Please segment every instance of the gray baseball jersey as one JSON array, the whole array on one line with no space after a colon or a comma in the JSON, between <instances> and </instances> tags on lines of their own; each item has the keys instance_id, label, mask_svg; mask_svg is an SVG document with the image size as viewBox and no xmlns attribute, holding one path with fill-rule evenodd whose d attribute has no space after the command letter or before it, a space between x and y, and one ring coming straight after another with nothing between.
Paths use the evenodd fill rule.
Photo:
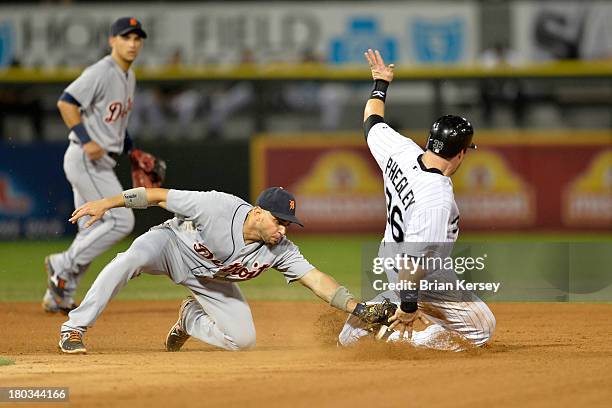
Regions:
<instances>
[{"instance_id":1,"label":"gray baseball jersey","mask_svg":"<svg viewBox=\"0 0 612 408\"><path fill-rule=\"evenodd\" d=\"M68 94L80 105L82 122L92 140L98 143L106 152L121 153L123 149L127 124L134 96L135 78L131 69L125 73L109 55L84 70L82 74L63 91ZM132 231L134 224L134 216L131 209L123 208L115 208L106 213L102 220L90 228L83 229L83 223L79 221L79 232L67 250L50 256L49 262L55 275L66 281L63 303L73 304L72 296L75 292L80 279L94 259ZM80 142L75 133L71 131L68 138L74 142L69 144L64 159L64 170L73 190L75 209L87 202L119 194L123 189L114 171L116 163L115 157L108 155L94 161L90 160L81 147ZM51 293L48 289L42 302L46 305L53 305Z\"/></svg>"},{"instance_id":2,"label":"gray baseball jersey","mask_svg":"<svg viewBox=\"0 0 612 408\"><path fill-rule=\"evenodd\" d=\"M269 268L274 268L283 273L288 283L297 280L315 267L306 261L295 244L285 237L276 245L270 246L260 242L245 244L243 237L243 227L246 217L252 206L243 200L232 195L216 191L204 192L169 190L167 200L167 209L178 215L174 218L166 222L162 225L175 233L184 262L193 275L228 281L242 281L254 278Z\"/></svg>"},{"instance_id":3,"label":"gray baseball jersey","mask_svg":"<svg viewBox=\"0 0 612 408\"><path fill-rule=\"evenodd\" d=\"M271 267L283 273L288 282L298 280L314 268L301 254L296 246L286 238L275 245L268 246L262 242L245 243L243 237L244 222L252 206L239 198L231 195L215 191L200 192L169 190L167 200L167 209L177 213L176 217L150 230L136 239L125 253L121 253L104 268L88 292L80 306L69 314L69 320L62 325L61 332L76 330L83 332L93 324L111 300L129 280L143 273L155 275L166 275L174 282L188 288L197 302L189 302L181 311L181 324L188 334L212 345L231 350L250 348L255 344L255 329L250 309L236 282L252 279Z\"/></svg>"},{"instance_id":4,"label":"gray baseball jersey","mask_svg":"<svg viewBox=\"0 0 612 408\"><path fill-rule=\"evenodd\" d=\"M79 102L81 109L81 119L91 138L108 152L122 153L126 129L134 98L135 84L135 76L131 68L125 73L109 55L85 69L81 75L66 88L65 92L69 94ZM78 142L77 136L71 131L70 139Z\"/></svg>"}]
</instances>

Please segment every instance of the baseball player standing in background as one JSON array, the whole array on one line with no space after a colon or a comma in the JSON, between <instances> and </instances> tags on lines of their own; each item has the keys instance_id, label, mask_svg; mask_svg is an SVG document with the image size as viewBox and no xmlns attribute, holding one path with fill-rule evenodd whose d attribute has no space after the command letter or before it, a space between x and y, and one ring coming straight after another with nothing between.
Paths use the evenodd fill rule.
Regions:
<instances>
[{"instance_id":1,"label":"baseball player standing in background","mask_svg":"<svg viewBox=\"0 0 612 408\"><path fill-rule=\"evenodd\" d=\"M379 251L379 258L392 258L401 252L412 260L421 258L424 252L444 258L450 256L459 231L459 213L454 197L451 176L457 171L469 149L477 147L472 144L473 126L464 118L451 115L444 116L435 121L431 128L425 151L410 139L399 134L384 122L385 101L388 87L393 78L393 64L386 66L380 53L369 50L365 53L375 84L364 111L364 130L369 149L383 173L385 194L387 203L387 222L384 238ZM456 282L457 277L453 269L413 267L404 268L384 268L389 282L404 285L404 290L384 292L373 300L380 303L385 297L391 299L400 306L390 320L391 340L410 340L416 346L450 350L459 350L466 347L465 343L476 346L482 345L490 339L495 329L495 318L486 304L471 292L450 291L446 293L434 290L418 291L420 279L442 282ZM370 334L361 321L349 317L339 337L340 344L349 345ZM413 333L412 326L416 320L432 324L422 331ZM452 341L458 337L467 341ZM411 288L409 282L416 283Z\"/></svg>"},{"instance_id":2,"label":"baseball player standing in background","mask_svg":"<svg viewBox=\"0 0 612 408\"><path fill-rule=\"evenodd\" d=\"M64 157L64 172L73 189L75 209L86 202L121 193L123 189L114 171L117 156L131 151L132 142L126 131L135 91L135 74L130 68L137 57L147 36L138 20L131 17L118 18L112 25L109 41L112 52L83 71L81 75L67 87L56 104L66 125L70 129L69 138L70 142ZM67 313L76 307L73 297L79 282L92 260L130 233L134 226L134 216L132 210L127 208L118 208L110 211L95 225L85 230L79 222L79 231L69 248L64 252L50 255L44 259L48 277L48 288L43 299L43 309L51 313L60 312Z\"/></svg>"},{"instance_id":3,"label":"baseball player standing in background","mask_svg":"<svg viewBox=\"0 0 612 408\"><path fill-rule=\"evenodd\" d=\"M377 307L357 303L345 287L341 286L330 276L318 270L303 257L296 245L286 238L287 227L292 223L302 225L296 215L296 201L292 194L277 186L262 191L254 206L233 195L214 191L204 192L140 188L126 191L119 195L87 203L74 211L71 221L86 220L84 228L102 218L115 207L142 208L158 205L176 214L173 218L138 237L126 252L118 254L100 273L79 307L69 313L69 320L62 325L59 346L62 352L70 354L87 353L82 338L85 331L90 328L114 296L132 279L143 273L168 276L174 283L187 287L193 295L186 298L180 306L178 321L171 327L165 342L166 351L178 351L191 336L214 346L229 350L251 349L255 343L255 329L250 309L237 284L256 277L273 267L283 274L288 283L298 281L319 297L333 306L369 323L386 321L393 313L381 315Z\"/></svg>"}]
</instances>

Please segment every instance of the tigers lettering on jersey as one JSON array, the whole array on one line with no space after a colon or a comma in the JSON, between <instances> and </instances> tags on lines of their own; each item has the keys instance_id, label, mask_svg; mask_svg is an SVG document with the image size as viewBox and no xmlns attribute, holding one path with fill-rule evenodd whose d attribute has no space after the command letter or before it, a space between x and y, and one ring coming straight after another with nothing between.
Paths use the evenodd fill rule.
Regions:
<instances>
[{"instance_id":1,"label":"tigers lettering on jersey","mask_svg":"<svg viewBox=\"0 0 612 408\"><path fill-rule=\"evenodd\" d=\"M108 116L105 117L104 120L106 123L111 123L116 121L120 118L125 118L132 109L132 102L131 98L128 98L127 105L126 107L122 102L116 101L109 104L107 108Z\"/></svg>"},{"instance_id":2,"label":"tigers lettering on jersey","mask_svg":"<svg viewBox=\"0 0 612 408\"><path fill-rule=\"evenodd\" d=\"M216 275L220 277L226 277L230 276L242 280L246 280L254 278L266 270L270 268L271 265L267 263L259 264L257 261L252 264L253 269L249 270L245 265L240 262L236 261L226 266L223 266L223 262L217 259L211 251L206 246L201 243L197 243L193 245L193 250L216 266L220 268Z\"/></svg>"},{"instance_id":3,"label":"tigers lettering on jersey","mask_svg":"<svg viewBox=\"0 0 612 408\"><path fill-rule=\"evenodd\" d=\"M394 161L390 156L384 171L386 176L393 186L405 210L415 203L414 193L412 189L408 189L409 184L407 177L403 175L403 172L398 163Z\"/></svg>"},{"instance_id":4,"label":"tigers lettering on jersey","mask_svg":"<svg viewBox=\"0 0 612 408\"><path fill-rule=\"evenodd\" d=\"M256 261L253 265L254 270L250 270L241 263L239 262L235 262L225 267L220 269L216 276L223 277L230 277L235 278L241 280L248 280L254 278L263 272L270 268L270 264L265 264L259 265Z\"/></svg>"}]
</instances>

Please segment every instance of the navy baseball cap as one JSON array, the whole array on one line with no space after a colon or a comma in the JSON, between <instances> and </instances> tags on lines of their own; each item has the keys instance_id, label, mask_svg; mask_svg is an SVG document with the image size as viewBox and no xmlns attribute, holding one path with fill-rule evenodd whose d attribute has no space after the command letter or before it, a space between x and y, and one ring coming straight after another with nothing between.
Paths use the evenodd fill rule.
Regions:
<instances>
[{"instance_id":1,"label":"navy baseball cap","mask_svg":"<svg viewBox=\"0 0 612 408\"><path fill-rule=\"evenodd\" d=\"M295 216L296 202L294 196L290 193L281 187L272 187L263 191L256 200L256 205L270 212L274 216L282 220L297 224L303 227L303 225L299 219Z\"/></svg>"},{"instance_id":2,"label":"navy baseball cap","mask_svg":"<svg viewBox=\"0 0 612 408\"><path fill-rule=\"evenodd\" d=\"M142 38L147 38L147 34L143 29L140 21L133 17L121 17L114 22L111 27L111 36L126 35L132 32L136 33Z\"/></svg>"}]
</instances>

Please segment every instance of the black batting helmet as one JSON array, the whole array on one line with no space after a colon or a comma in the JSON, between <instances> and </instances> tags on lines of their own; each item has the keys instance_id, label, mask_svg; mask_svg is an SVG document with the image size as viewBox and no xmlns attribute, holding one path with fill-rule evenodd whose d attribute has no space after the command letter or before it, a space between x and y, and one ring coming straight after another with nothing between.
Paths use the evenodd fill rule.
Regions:
<instances>
[{"instance_id":1,"label":"black batting helmet","mask_svg":"<svg viewBox=\"0 0 612 408\"><path fill-rule=\"evenodd\" d=\"M462 117L453 115L445 115L436 120L432 125L427 142L426 149L444 158L449 159L455 156L464 149L469 148L475 149L476 145L472 143L472 139L474 131L472 126L469 121Z\"/></svg>"}]
</instances>

